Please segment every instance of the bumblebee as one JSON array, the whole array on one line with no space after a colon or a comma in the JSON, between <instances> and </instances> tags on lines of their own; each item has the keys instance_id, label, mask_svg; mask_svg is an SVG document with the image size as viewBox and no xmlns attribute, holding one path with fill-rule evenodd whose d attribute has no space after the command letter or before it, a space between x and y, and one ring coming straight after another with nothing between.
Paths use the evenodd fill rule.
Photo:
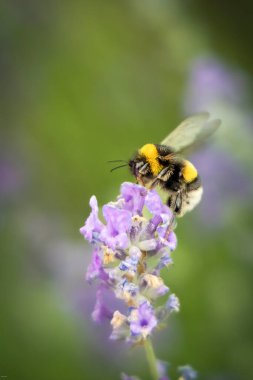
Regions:
<instances>
[{"instance_id":1,"label":"bumblebee","mask_svg":"<svg viewBox=\"0 0 253 380\"><path fill-rule=\"evenodd\" d=\"M128 162L131 172L136 178L138 183L150 189L158 185L169 194L167 204L176 216L182 217L186 212L192 211L202 198L203 190L200 177L196 168L191 162L183 158L182 155L193 150L208 137L214 133L222 122L218 119L210 120L210 113L204 112L192 116L186 119L176 128L159 144L148 143L141 147L132 159Z\"/></svg>"}]
</instances>

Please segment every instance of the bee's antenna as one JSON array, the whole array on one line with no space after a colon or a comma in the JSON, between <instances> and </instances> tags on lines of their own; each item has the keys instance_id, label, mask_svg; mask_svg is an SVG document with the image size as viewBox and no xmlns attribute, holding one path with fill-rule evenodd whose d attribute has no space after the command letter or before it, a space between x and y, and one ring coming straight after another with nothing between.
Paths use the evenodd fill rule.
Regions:
<instances>
[{"instance_id":1,"label":"bee's antenna","mask_svg":"<svg viewBox=\"0 0 253 380\"><path fill-rule=\"evenodd\" d=\"M111 160L106 162L110 163L123 162L128 163L126 160Z\"/></svg>"},{"instance_id":2,"label":"bee's antenna","mask_svg":"<svg viewBox=\"0 0 253 380\"><path fill-rule=\"evenodd\" d=\"M111 172L119 168L121 168L127 166L128 166L128 164L125 164L115 167L109 171L111 171Z\"/></svg>"}]
</instances>

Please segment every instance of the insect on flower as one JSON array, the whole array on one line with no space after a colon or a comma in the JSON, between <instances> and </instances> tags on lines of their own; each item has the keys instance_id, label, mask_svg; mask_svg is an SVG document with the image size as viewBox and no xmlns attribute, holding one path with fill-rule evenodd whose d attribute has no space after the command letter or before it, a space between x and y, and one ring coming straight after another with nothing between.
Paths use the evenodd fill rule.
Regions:
<instances>
[{"instance_id":1,"label":"insect on flower","mask_svg":"<svg viewBox=\"0 0 253 380\"><path fill-rule=\"evenodd\" d=\"M210 115L206 112L202 112L194 115L186 119L175 129L159 144L148 143L141 147L134 156L128 163L132 173L136 178L138 183L150 189L158 185L169 194L167 204L176 216L182 216L187 212L191 211L200 201L203 193L203 189L200 177L196 168L191 162L183 158L182 155L194 150L207 138L215 132L221 123L219 119L209 120ZM113 170L127 165L127 163L114 168Z\"/></svg>"},{"instance_id":2,"label":"insect on flower","mask_svg":"<svg viewBox=\"0 0 253 380\"><path fill-rule=\"evenodd\" d=\"M86 277L89 282L96 280L99 285L95 307L92 316L95 321L100 322L105 319L109 320L112 327L111 340L123 340L132 346L143 345L145 349L151 373L155 380L168 379L164 365L159 365L153 350L151 339L154 331L163 327L172 313L180 311L180 303L178 297L172 292L169 296L170 290L161 277L161 270L169 266L172 262L171 252L176 248L177 240L174 230L176 226L175 216L181 216L190 211L197 205L201 198L203 190L198 172L192 163L181 157L181 154L190 148L194 148L201 142L215 132L220 124L219 120L209 120L209 113L200 113L185 120L159 144L144 144L130 161L116 160L122 164L112 170L128 165L139 183L135 184L126 182L121 185L120 193L116 201L105 204L102 209L104 222L99 219L98 212L98 205L96 197L92 196L90 200L91 212L80 232L93 247L92 261L87 269ZM120 306L110 308L105 304L103 293L108 290L116 299L121 301ZM181 380L196 379L196 372L189 366L180 367ZM159 184L169 195L166 206L158 194L153 188ZM156 302L159 298L167 295L167 302ZM122 374L122 379L139 379Z\"/></svg>"}]
</instances>

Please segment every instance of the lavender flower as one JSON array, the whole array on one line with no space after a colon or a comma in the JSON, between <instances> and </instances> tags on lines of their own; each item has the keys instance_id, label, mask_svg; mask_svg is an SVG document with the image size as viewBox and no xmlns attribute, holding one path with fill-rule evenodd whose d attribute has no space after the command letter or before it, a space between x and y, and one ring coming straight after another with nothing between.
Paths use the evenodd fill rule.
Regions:
<instances>
[{"instance_id":1,"label":"lavender flower","mask_svg":"<svg viewBox=\"0 0 253 380\"><path fill-rule=\"evenodd\" d=\"M159 297L169 294L169 288L165 285L160 273L161 269L168 266L172 263L171 252L176 249L177 241L174 231L175 225L174 217L170 209L164 205L156 191L148 191L145 187L130 183L123 183L117 200L104 205L102 209L104 219L104 223L98 218L98 206L96 197L92 196L90 201L91 213L80 232L93 246L92 260L87 270L86 279L90 283L96 280L99 286L95 308L92 314L93 319L98 322L109 319L112 327L111 340L123 340L131 344L141 343L145 346L149 362L152 362L151 371L155 379L168 379L165 364L159 366L154 354L150 339L155 330L164 326L164 322L171 313L179 311L179 300L174 294L170 295L163 305L157 306L156 301ZM105 290L111 292L117 300L121 300L122 307L112 311L106 305L103 296ZM122 379L136 379L138 378L122 374Z\"/></svg>"},{"instance_id":2,"label":"lavender flower","mask_svg":"<svg viewBox=\"0 0 253 380\"><path fill-rule=\"evenodd\" d=\"M169 380L168 376L167 375L169 365L170 364L166 362L158 359L156 362L158 372L159 376L159 380Z\"/></svg>"},{"instance_id":3,"label":"lavender flower","mask_svg":"<svg viewBox=\"0 0 253 380\"><path fill-rule=\"evenodd\" d=\"M180 305L179 300L177 296L174 295L176 294L171 294L167 302L167 306L170 312L174 312L172 311L178 312L180 308Z\"/></svg>"},{"instance_id":4,"label":"lavender flower","mask_svg":"<svg viewBox=\"0 0 253 380\"><path fill-rule=\"evenodd\" d=\"M244 74L238 70L233 70L224 64L223 62L216 58L211 56L201 57L195 60L192 64L191 70L186 90L184 109L187 113L197 112L212 108L215 104L224 103L230 104L234 106L244 104L247 82Z\"/></svg>"},{"instance_id":5,"label":"lavender flower","mask_svg":"<svg viewBox=\"0 0 253 380\"><path fill-rule=\"evenodd\" d=\"M142 186L130 183L123 183L121 187L121 193L116 202L111 202L103 206L103 215L106 223L104 224L98 219L98 207L96 197L92 196L90 202L92 212L79 232L94 246L92 260L87 270L86 278L90 282L97 279L99 283L113 292L116 298L121 299L127 306L127 313L122 315L120 310L115 311L111 320L113 331L111 338L116 339L124 339L132 343L146 339L159 326L161 309L158 314L153 302L158 298L169 292L169 288L164 283L159 274L162 268L172 263L171 252L176 246L176 236L172 229L173 216L170 209L162 203L161 199L155 191L148 191ZM99 322L104 316L108 317L110 313L103 304L101 297L102 293L100 289L97 293L97 301L92 317ZM162 314L168 316L172 309L178 311L178 307L171 308L170 304L165 303ZM152 216L144 217L149 212Z\"/></svg>"},{"instance_id":6,"label":"lavender flower","mask_svg":"<svg viewBox=\"0 0 253 380\"><path fill-rule=\"evenodd\" d=\"M21 166L19 157L16 154L16 152L11 152L12 148L8 142L1 140L0 147L0 202L4 204L8 201L12 201L20 192L25 182L25 174Z\"/></svg>"},{"instance_id":7,"label":"lavender flower","mask_svg":"<svg viewBox=\"0 0 253 380\"><path fill-rule=\"evenodd\" d=\"M252 148L252 110L248 108L249 98L248 78L246 73L235 67L231 67L217 57L211 55L207 56L201 56L194 60L191 64L185 90L182 107L185 114L208 110L222 118L222 127L219 131L219 136L215 138L216 148L212 144L206 149L196 152L192 158L196 163L205 187L205 194L199 211L199 215L208 228L221 228L223 224L230 222L231 202L240 204L240 209L252 201L252 180L248 174L252 166L251 154ZM233 148L238 145L237 150ZM239 138L240 144L237 144Z\"/></svg>"}]
</instances>

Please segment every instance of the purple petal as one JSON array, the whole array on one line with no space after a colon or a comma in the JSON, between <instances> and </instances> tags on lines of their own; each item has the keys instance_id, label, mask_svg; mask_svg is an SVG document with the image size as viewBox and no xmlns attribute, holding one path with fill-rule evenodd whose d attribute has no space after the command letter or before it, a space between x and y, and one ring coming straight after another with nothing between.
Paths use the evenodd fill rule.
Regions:
<instances>
[{"instance_id":1,"label":"purple petal","mask_svg":"<svg viewBox=\"0 0 253 380\"><path fill-rule=\"evenodd\" d=\"M166 214L171 217L172 215L172 213L168 206L165 205L158 194L158 193L154 190L148 192L145 200L145 204L148 209L153 215L157 215Z\"/></svg>"},{"instance_id":2,"label":"purple petal","mask_svg":"<svg viewBox=\"0 0 253 380\"><path fill-rule=\"evenodd\" d=\"M92 260L90 264L88 266L86 274L86 280L89 282L99 277L101 280L105 281L108 279L108 275L107 274L104 270L102 260L99 254L100 252L98 248L97 248L93 251L92 256Z\"/></svg>"},{"instance_id":3,"label":"purple petal","mask_svg":"<svg viewBox=\"0 0 253 380\"><path fill-rule=\"evenodd\" d=\"M104 321L105 320L111 319L113 314L112 311L107 308L103 301L103 296L102 291L100 288L97 292L96 297L96 303L94 309L92 313L92 317L94 321L100 323Z\"/></svg>"},{"instance_id":4,"label":"purple petal","mask_svg":"<svg viewBox=\"0 0 253 380\"><path fill-rule=\"evenodd\" d=\"M159 243L163 246L168 246L171 250L171 251L175 250L175 249L177 245L177 241L176 234L175 235L174 231L170 231L168 235L168 225L167 223L157 227L157 230L158 236L163 240Z\"/></svg>"},{"instance_id":5,"label":"purple petal","mask_svg":"<svg viewBox=\"0 0 253 380\"><path fill-rule=\"evenodd\" d=\"M175 233L173 232L175 231L171 231L168 236L168 240L167 240L169 244L169 248L172 250L170 251L174 251L176 249L177 243L177 238Z\"/></svg>"},{"instance_id":6,"label":"purple petal","mask_svg":"<svg viewBox=\"0 0 253 380\"><path fill-rule=\"evenodd\" d=\"M119 264L119 269L125 271L131 271L136 272L137 270L137 266L139 262L139 257L141 257L137 255L132 253L131 256L127 256L125 260L121 261L120 266ZM141 256L141 251L140 254Z\"/></svg>"},{"instance_id":7,"label":"purple petal","mask_svg":"<svg viewBox=\"0 0 253 380\"><path fill-rule=\"evenodd\" d=\"M141 215L142 214L142 210L144 206L146 194L147 194L147 189L142 186L135 184L127 182L126 182L121 185L121 195L123 198L125 202L124 207L124 209L131 211L132 215L136 215L137 214Z\"/></svg>"},{"instance_id":8,"label":"purple petal","mask_svg":"<svg viewBox=\"0 0 253 380\"><path fill-rule=\"evenodd\" d=\"M180 303L178 298L175 294L171 294L168 300L166 305L169 311L172 312L178 312L180 309Z\"/></svg>"},{"instance_id":9,"label":"purple petal","mask_svg":"<svg viewBox=\"0 0 253 380\"><path fill-rule=\"evenodd\" d=\"M102 242L109 247L114 250L117 249L126 249L129 245L130 241L128 236L127 233L122 233L115 236L113 236L109 233L107 229L106 228L101 232L100 237L99 237Z\"/></svg>"},{"instance_id":10,"label":"purple petal","mask_svg":"<svg viewBox=\"0 0 253 380\"><path fill-rule=\"evenodd\" d=\"M140 305L138 309L133 309L131 313L129 318L130 322L130 329L132 334L135 335L141 335L145 338L149 335L156 326L157 324L157 320L154 314L154 310L152 306L147 302L145 301Z\"/></svg>"},{"instance_id":11,"label":"purple petal","mask_svg":"<svg viewBox=\"0 0 253 380\"><path fill-rule=\"evenodd\" d=\"M121 209L112 204L108 204L103 207L103 214L105 219L107 223L106 227L102 230L99 236L100 241L106 245L113 249L126 249L129 245L130 240L129 239L129 231L131 227L131 214L128 210Z\"/></svg>"},{"instance_id":12,"label":"purple petal","mask_svg":"<svg viewBox=\"0 0 253 380\"><path fill-rule=\"evenodd\" d=\"M170 255L171 253L171 251L169 247L167 246L162 248L161 248L158 253L158 256L160 256L158 264L156 265L156 269L159 271L163 268L173 263L173 261Z\"/></svg>"},{"instance_id":13,"label":"purple petal","mask_svg":"<svg viewBox=\"0 0 253 380\"><path fill-rule=\"evenodd\" d=\"M87 240L92 243L96 237L102 230L104 226L98 217L98 209L97 200L95 196L92 196L90 200L90 206L92 210L90 215L87 219L84 226L80 228L80 232L85 238Z\"/></svg>"},{"instance_id":14,"label":"purple petal","mask_svg":"<svg viewBox=\"0 0 253 380\"><path fill-rule=\"evenodd\" d=\"M103 214L105 219L107 223L107 229L111 236L115 236L121 233L124 233L128 232L131 226L131 214L130 212L126 210L120 209L112 205L108 204L103 207Z\"/></svg>"},{"instance_id":15,"label":"purple petal","mask_svg":"<svg viewBox=\"0 0 253 380\"><path fill-rule=\"evenodd\" d=\"M150 232L148 233L153 234L157 228L159 224L163 222L163 220L161 216L159 215L154 215L154 217L150 220L148 225L147 228L147 232Z\"/></svg>"}]
</instances>

